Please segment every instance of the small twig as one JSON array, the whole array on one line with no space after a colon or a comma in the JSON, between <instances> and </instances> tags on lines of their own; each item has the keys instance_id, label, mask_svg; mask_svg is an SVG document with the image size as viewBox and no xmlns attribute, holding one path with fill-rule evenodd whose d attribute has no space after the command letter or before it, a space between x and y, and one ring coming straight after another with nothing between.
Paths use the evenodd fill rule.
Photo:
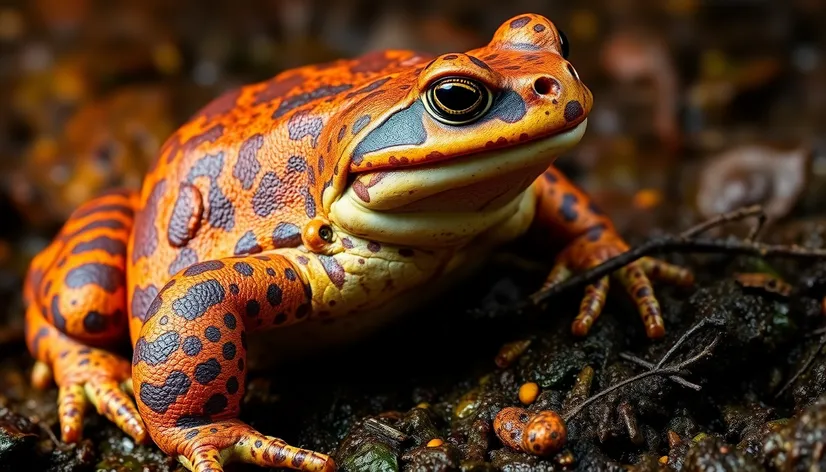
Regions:
<instances>
[{"instance_id":1,"label":"small twig","mask_svg":"<svg viewBox=\"0 0 826 472\"><path fill-rule=\"evenodd\" d=\"M762 227L763 223L760 221L765 219L765 213L761 205L752 205L754 206L745 207L728 212L720 214L696 225L681 233L680 236L684 238L692 238L709 230L727 223L742 220L754 216L759 218L756 228ZM753 227L752 232L756 231Z\"/></svg>"},{"instance_id":2,"label":"small twig","mask_svg":"<svg viewBox=\"0 0 826 472\"><path fill-rule=\"evenodd\" d=\"M673 376L679 376L684 369L706 356L710 355L713 350L719 341L719 336L706 346L697 354L687 359L675 364L664 367L662 359L652 369L612 385L577 405L567 412L563 417L564 421L568 421L586 407L602 397L625 386L654 375ZM663 359L667 359L670 356L687 340L689 336L697 331L701 327L710 323L707 318L698 323L679 338L672 348L667 352Z\"/></svg>"},{"instance_id":3,"label":"small twig","mask_svg":"<svg viewBox=\"0 0 826 472\"><path fill-rule=\"evenodd\" d=\"M804 365L798 370L795 373L777 393L774 398L779 398L782 394L796 382L798 378L806 372L811 366L817 357L826 345L826 335L821 337L818 347L811 354L804 363Z\"/></svg>"},{"instance_id":4,"label":"small twig","mask_svg":"<svg viewBox=\"0 0 826 472\"><path fill-rule=\"evenodd\" d=\"M688 338L708 324L721 325L721 322L710 318L703 318L683 334L666 353L655 366L655 370L661 368L669 358L673 356L674 354Z\"/></svg>"},{"instance_id":5,"label":"small twig","mask_svg":"<svg viewBox=\"0 0 826 472\"><path fill-rule=\"evenodd\" d=\"M612 273L636 260L654 253L667 251L680 252L710 253L719 252L762 257L775 257L826 258L826 249L808 249L795 245L773 245L756 242L742 242L734 240L706 239L687 239L680 236L665 236L653 239L612 258L597 266L556 285L539 291L529 297L531 303L538 305L555 295L578 286L584 286ZM521 304L518 308L524 308Z\"/></svg>"},{"instance_id":6,"label":"small twig","mask_svg":"<svg viewBox=\"0 0 826 472\"><path fill-rule=\"evenodd\" d=\"M759 237L761 232L765 226L766 222L768 221L768 217L765 212L761 212L758 216L758 220L757 221L750 231L745 240L749 242L757 241Z\"/></svg>"},{"instance_id":7,"label":"small twig","mask_svg":"<svg viewBox=\"0 0 826 472\"><path fill-rule=\"evenodd\" d=\"M648 369L654 369L655 365L651 363L629 353L620 353L619 356L624 359L639 365ZM676 375L674 376L670 376L669 379L682 386L693 389L693 390L700 391L702 387L698 385L688 381L681 377Z\"/></svg>"},{"instance_id":8,"label":"small twig","mask_svg":"<svg viewBox=\"0 0 826 472\"><path fill-rule=\"evenodd\" d=\"M369 418L363 422L363 426L365 429L373 433L384 437L398 443L402 443L408 439L407 435L401 431L377 420L373 418Z\"/></svg>"}]
</instances>

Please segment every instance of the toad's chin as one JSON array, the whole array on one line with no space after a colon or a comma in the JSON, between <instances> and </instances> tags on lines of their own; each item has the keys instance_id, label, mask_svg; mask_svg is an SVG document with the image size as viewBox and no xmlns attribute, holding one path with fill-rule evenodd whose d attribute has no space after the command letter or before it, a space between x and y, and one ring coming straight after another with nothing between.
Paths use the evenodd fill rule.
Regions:
<instances>
[{"instance_id":1,"label":"toad's chin","mask_svg":"<svg viewBox=\"0 0 826 472\"><path fill-rule=\"evenodd\" d=\"M426 165L380 170L356 174L341 197L332 204L330 216L334 223L349 233L390 243L407 244L448 244L482 232L518 211L527 190L536 178L550 166L559 154L571 148L579 142L587 125L587 118L575 127L558 134L509 148L486 151Z\"/></svg>"}]
</instances>

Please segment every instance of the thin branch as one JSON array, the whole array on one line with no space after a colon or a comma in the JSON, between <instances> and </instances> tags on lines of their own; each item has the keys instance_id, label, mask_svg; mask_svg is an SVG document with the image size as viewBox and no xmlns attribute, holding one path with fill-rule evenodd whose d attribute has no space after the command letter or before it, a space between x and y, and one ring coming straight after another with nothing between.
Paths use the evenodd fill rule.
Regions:
<instances>
[{"instance_id":1,"label":"thin branch","mask_svg":"<svg viewBox=\"0 0 826 472\"><path fill-rule=\"evenodd\" d=\"M619 356L624 359L639 365L648 369L654 369L655 365L651 363L629 353L620 353ZM668 378L678 384L696 391L700 391L702 388L701 386L693 383L686 380L682 377L676 375L668 377Z\"/></svg>"},{"instance_id":2,"label":"thin branch","mask_svg":"<svg viewBox=\"0 0 826 472\"><path fill-rule=\"evenodd\" d=\"M654 253L669 251L681 253L726 253L764 257L821 258L826 259L826 249L809 249L795 245L774 245L757 242L742 242L734 240L710 239L687 239L680 236L663 236L644 243L597 266L560 283L539 291L529 297L530 302L537 306L550 298L572 288L589 284L643 257L649 256Z\"/></svg>"},{"instance_id":3,"label":"thin branch","mask_svg":"<svg viewBox=\"0 0 826 472\"><path fill-rule=\"evenodd\" d=\"M727 223L742 220L754 216L759 218L756 228L762 227L763 223L760 221L765 219L765 213L761 205L754 205L752 206L740 208L729 212L720 214L696 225L681 233L680 236L684 238L691 238L703 233L715 227L721 226ZM752 232L756 231L753 227Z\"/></svg>"},{"instance_id":4,"label":"thin branch","mask_svg":"<svg viewBox=\"0 0 826 472\"><path fill-rule=\"evenodd\" d=\"M567 412L563 417L566 422L583 410L584 408L610 393L630 384L655 375L670 376L678 376L688 367L702 358L710 355L713 350L719 341L719 335L697 354L687 359L673 365L663 366L662 358L652 369L619 382L610 386L577 405ZM667 359L675 351L684 344L691 334L696 333L699 328L709 324L717 324L712 321L707 319L703 319L681 336L663 357L663 359Z\"/></svg>"}]
</instances>

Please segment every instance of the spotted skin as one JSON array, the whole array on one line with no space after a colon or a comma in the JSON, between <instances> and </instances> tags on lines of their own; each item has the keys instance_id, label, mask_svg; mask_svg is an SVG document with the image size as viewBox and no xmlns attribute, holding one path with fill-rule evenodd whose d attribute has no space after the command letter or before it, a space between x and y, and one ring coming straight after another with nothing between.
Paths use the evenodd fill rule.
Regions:
<instances>
[{"instance_id":1,"label":"spotted skin","mask_svg":"<svg viewBox=\"0 0 826 472\"><path fill-rule=\"evenodd\" d=\"M220 471L229 460L309 471L331 471L336 464L324 454L302 450L257 432L237 419L245 387L247 334L270 328L304 329L320 336L356 337L359 327L377 327L405 310L458 268L474 262L498 245L524 235L536 220L548 225L548 234L567 242L548 281L557 282L627 249L627 245L585 194L552 167L554 157L575 145L584 131L594 98L562 53L560 33L547 18L528 14L505 21L488 44L470 51L433 56L405 50L376 51L360 57L295 68L264 81L227 92L195 114L164 142L138 193L116 192L101 196L77 210L53 243L33 260L26 285L28 347L37 361L32 380L44 388L53 377L60 388L59 415L65 441L79 440L83 408L88 402L138 440L148 436L163 450L194 471ZM471 123L447 124L436 119L427 91L438 80L455 75L475 82L491 94L490 106ZM650 336L662 334L662 323L647 275L683 283L691 278L687 272L648 258L620 270L616 275L639 304ZM608 286L607 278L588 290L573 332L583 335L601 312ZM131 362L111 354L128 343L134 348ZM414 188L404 188L412 174L426 180ZM303 373L283 373L285 389ZM340 318L358 319L341 329ZM415 174L423 168L439 171Z\"/></svg>"}]
</instances>

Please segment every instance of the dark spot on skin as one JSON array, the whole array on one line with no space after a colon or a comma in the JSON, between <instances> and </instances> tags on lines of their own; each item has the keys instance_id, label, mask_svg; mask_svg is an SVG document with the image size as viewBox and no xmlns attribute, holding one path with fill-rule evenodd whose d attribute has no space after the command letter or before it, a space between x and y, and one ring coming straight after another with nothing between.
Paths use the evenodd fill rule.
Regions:
<instances>
[{"instance_id":1,"label":"dark spot on skin","mask_svg":"<svg viewBox=\"0 0 826 472\"><path fill-rule=\"evenodd\" d=\"M93 205L89 207L82 207L71 214L70 219L78 219L86 217L93 214L112 212L121 214L129 218L134 217L134 211L130 206L119 204L100 204L96 205Z\"/></svg>"},{"instance_id":2,"label":"dark spot on skin","mask_svg":"<svg viewBox=\"0 0 826 472\"><path fill-rule=\"evenodd\" d=\"M271 306L276 306L281 304L282 300L282 294L283 296L282 290L278 285L274 284L270 284L267 290L267 299Z\"/></svg>"},{"instance_id":3,"label":"dark spot on skin","mask_svg":"<svg viewBox=\"0 0 826 472\"><path fill-rule=\"evenodd\" d=\"M454 60L458 58L458 55L452 54L450 54L445 56L441 59L449 61Z\"/></svg>"},{"instance_id":4,"label":"dark spot on skin","mask_svg":"<svg viewBox=\"0 0 826 472\"><path fill-rule=\"evenodd\" d=\"M243 255L256 254L262 252L262 247L258 243L254 233L249 231L240 238L235 247L234 252L235 256Z\"/></svg>"},{"instance_id":5,"label":"dark spot on skin","mask_svg":"<svg viewBox=\"0 0 826 472\"><path fill-rule=\"evenodd\" d=\"M145 317L145 321L147 321L157 314L161 309L163 302L163 297L159 294L152 302L149 307L146 313Z\"/></svg>"},{"instance_id":6,"label":"dark spot on skin","mask_svg":"<svg viewBox=\"0 0 826 472\"><path fill-rule=\"evenodd\" d=\"M222 124L217 124L202 133L192 137L182 144L182 150L186 153L191 153L199 146L204 143L213 143L223 135L224 127ZM171 162L169 157L174 157L174 153L168 156L168 162Z\"/></svg>"},{"instance_id":7,"label":"dark spot on skin","mask_svg":"<svg viewBox=\"0 0 826 472\"><path fill-rule=\"evenodd\" d=\"M273 276L277 275L276 274L275 270L271 268L267 268L266 271L267 274L272 277ZM303 257L305 256L299 256L299 258Z\"/></svg>"},{"instance_id":8,"label":"dark spot on skin","mask_svg":"<svg viewBox=\"0 0 826 472\"><path fill-rule=\"evenodd\" d=\"M258 216L262 217L266 217L283 208L287 197L287 192L275 172L267 172L263 177L252 199L253 209Z\"/></svg>"},{"instance_id":9,"label":"dark spot on skin","mask_svg":"<svg viewBox=\"0 0 826 472\"><path fill-rule=\"evenodd\" d=\"M392 62L382 50L368 53L356 58L355 63L350 69L350 72L354 74L363 73L369 73L382 71L386 69Z\"/></svg>"},{"instance_id":10,"label":"dark spot on skin","mask_svg":"<svg viewBox=\"0 0 826 472\"><path fill-rule=\"evenodd\" d=\"M105 220L100 220L94 221L69 234L60 236L60 240L65 241L69 241L75 239L82 234L97 229L104 229L121 230L127 228L120 220L107 219ZM62 267L63 264L58 263L58 267ZM63 261L65 264L65 259Z\"/></svg>"},{"instance_id":11,"label":"dark spot on skin","mask_svg":"<svg viewBox=\"0 0 826 472\"><path fill-rule=\"evenodd\" d=\"M168 316L164 315L159 321L160 325L164 325L168 324Z\"/></svg>"},{"instance_id":12,"label":"dark spot on skin","mask_svg":"<svg viewBox=\"0 0 826 472\"><path fill-rule=\"evenodd\" d=\"M606 228L604 224L598 224L588 229L586 233L588 241L594 242L598 241L602 236Z\"/></svg>"},{"instance_id":13,"label":"dark spot on skin","mask_svg":"<svg viewBox=\"0 0 826 472\"><path fill-rule=\"evenodd\" d=\"M33 353L39 353L39 345L42 339L49 335L49 330L44 327L39 329L32 340L31 345L31 349Z\"/></svg>"},{"instance_id":14,"label":"dark spot on skin","mask_svg":"<svg viewBox=\"0 0 826 472\"><path fill-rule=\"evenodd\" d=\"M94 285L111 294L123 287L125 280L125 275L122 268L100 263L88 263L70 270L65 279L65 283L67 287L75 289L83 288L88 285Z\"/></svg>"},{"instance_id":15,"label":"dark spot on skin","mask_svg":"<svg viewBox=\"0 0 826 472\"><path fill-rule=\"evenodd\" d=\"M293 172L302 173L307 171L308 166L305 158L299 155L294 155L289 157L286 168L288 173Z\"/></svg>"},{"instance_id":16,"label":"dark spot on skin","mask_svg":"<svg viewBox=\"0 0 826 472\"><path fill-rule=\"evenodd\" d=\"M231 342L228 342L223 345L222 349L222 353L225 360L234 360L236 353L236 348L235 344Z\"/></svg>"},{"instance_id":17,"label":"dark spot on skin","mask_svg":"<svg viewBox=\"0 0 826 472\"><path fill-rule=\"evenodd\" d=\"M224 322L225 326L231 330L235 329L237 325L237 320L233 314L231 313L226 313L224 316Z\"/></svg>"},{"instance_id":18,"label":"dark spot on skin","mask_svg":"<svg viewBox=\"0 0 826 472\"><path fill-rule=\"evenodd\" d=\"M89 359L83 359L77 364L80 366L82 366L89 365L90 361Z\"/></svg>"},{"instance_id":19,"label":"dark spot on skin","mask_svg":"<svg viewBox=\"0 0 826 472\"><path fill-rule=\"evenodd\" d=\"M319 175L323 173L324 171L325 166L324 157L325 156L321 155L318 157L317 168Z\"/></svg>"},{"instance_id":20,"label":"dark spot on skin","mask_svg":"<svg viewBox=\"0 0 826 472\"><path fill-rule=\"evenodd\" d=\"M296 453L292 460L292 466L297 469L300 469L308 453L305 451L301 451L297 453Z\"/></svg>"},{"instance_id":21,"label":"dark spot on skin","mask_svg":"<svg viewBox=\"0 0 826 472\"><path fill-rule=\"evenodd\" d=\"M547 171L543 173L543 177L548 183L553 184L554 184L558 182L558 178L556 174L555 173L550 171Z\"/></svg>"},{"instance_id":22,"label":"dark spot on skin","mask_svg":"<svg viewBox=\"0 0 826 472\"><path fill-rule=\"evenodd\" d=\"M213 260L211 261L207 261L190 266L183 274L184 276L189 277L203 274L204 273L223 269L225 266L221 261Z\"/></svg>"},{"instance_id":23,"label":"dark spot on skin","mask_svg":"<svg viewBox=\"0 0 826 472\"><path fill-rule=\"evenodd\" d=\"M276 326L282 324L287 321L287 316L285 313L281 312L282 313L279 313L274 317L273 322Z\"/></svg>"},{"instance_id":24,"label":"dark spot on skin","mask_svg":"<svg viewBox=\"0 0 826 472\"><path fill-rule=\"evenodd\" d=\"M220 329L214 326L210 326L205 329L204 335L208 340L212 342L216 342L220 341L221 337Z\"/></svg>"},{"instance_id":25,"label":"dark spot on skin","mask_svg":"<svg viewBox=\"0 0 826 472\"><path fill-rule=\"evenodd\" d=\"M564 117L567 122L572 122L576 120L584 114L584 110L582 106L579 101L575 100L571 100L566 104L564 112Z\"/></svg>"},{"instance_id":26,"label":"dark spot on skin","mask_svg":"<svg viewBox=\"0 0 826 472\"><path fill-rule=\"evenodd\" d=\"M361 163L365 154L392 147L408 145L420 145L426 141L427 134L423 124L423 118L425 111L422 103L419 99L412 105L395 113L383 123L368 133L353 151L352 162L357 165Z\"/></svg>"},{"instance_id":27,"label":"dark spot on skin","mask_svg":"<svg viewBox=\"0 0 826 472\"><path fill-rule=\"evenodd\" d=\"M215 118L229 113L236 107L236 103L241 94L240 88L235 90L231 90L222 94L195 113L194 117L204 117L207 122Z\"/></svg>"},{"instance_id":28,"label":"dark spot on skin","mask_svg":"<svg viewBox=\"0 0 826 472\"><path fill-rule=\"evenodd\" d=\"M179 252L175 259L170 265L168 269L169 275L175 275L184 269L198 263L198 257L194 250L190 248L182 248Z\"/></svg>"},{"instance_id":29,"label":"dark spot on skin","mask_svg":"<svg viewBox=\"0 0 826 472\"><path fill-rule=\"evenodd\" d=\"M190 379L182 371L172 371L166 379L163 385L158 386L145 382L142 383L139 388L139 397L142 402L153 411L159 414L163 414L177 401L177 397L187 393L191 385Z\"/></svg>"},{"instance_id":30,"label":"dark spot on skin","mask_svg":"<svg viewBox=\"0 0 826 472\"><path fill-rule=\"evenodd\" d=\"M246 305L245 311L247 316L253 318L257 317L259 315L261 307L259 302L256 300L249 300Z\"/></svg>"},{"instance_id":31,"label":"dark spot on skin","mask_svg":"<svg viewBox=\"0 0 826 472\"><path fill-rule=\"evenodd\" d=\"M182 350L189 356L193 357L198 355L201 351L202 347L202 343L197 336L189 336L184 340Z\"/></svg>"},{"instance_id":32,"label":"dark spot on skin","mask_svg":"<svg viewBox=\"0 0 826 472\"><path fill-rule=\"evenodd\" d=\"M114 256L126 255L126 245L123 241L111 238L107 236L99 236L87 242L79 242L72 250L71 254L79 254L96 250L100 250Z\"/></svg>"},{"instance_id":33,"label":"dark spot on skin","mask_svg":"<svg viewBox=\"0 0 826 472\"><path fill-rule=\"evenodd\" d=\"M303 188L301 191L305 199L305 211L306 215L310 218L314 218L316 215L316 209L314 197L313 197L308 188Z\"/></svg>"},{"instance_id":34,"label":"dark spot on skin","mask_svg":"<svg viewBox=\"0 0 826 472\"><path fill-rule=\"evenodd\" d=\"M290 268L286 268L288 269L285 269L285 276L288 280L293 281L297 278L296 274L294 270Z\"/></svg>"},{"instance_id":35,"label":"dark spot on skin","mask_svg":"<svg viewBox=\"0 0 826 472\"><path fill-rule=\"evenodd\" d=\"M254 271L251 265L245 262L236 262L233 267L235 271L245 277L249 277L253 275Z\"/></svg>"},{"instance_id":36,"label":"dark spot on skin","mask_svg":"<svg viewBox=\"0 0 826 472\"><path fill-rule=\"evenodd\" d=\"M224 153L220 152L213 155L207 155L195 162L187 176L187 181L191 184L198 178L205 177L209 179L209 189L207 199L209 205L207 219L211 226L229 231L234 228L234 222L235 210L233 204L223 193L217 180L223 170L224 164Z\"/></svg>"},{"instance_id":37,"label":"dark spot on skin","mask_svg":"<svg viewBox=\"0 0 826 472\"><path fill-rule=\"evenodd\" d=\"M345 272L343 268L334 257L323 255L317 255L328 276L335 286L340 289L343 286L345 278Z\"/></svg>"},{"instance_id":38,"label":"dark spot on skin","mask_svg":"<svg viewBox=\"0 0 826 472\"><path fill-rule=\"evenodd\" d=\"M579 216L576 210L575 206L578 201L577 197L573 194L569 193L565 193L563 196L562 202L559 209L559 213L562 218L567 222L572 222L577 220Z\"/></svg>"},{"instance_id":39,"label":"dark spot on skin","mask_svg":"<svg viewBox=\"0 0 826 472\"><path fill-rule=\"evenodd\" d=\"M280 118L289 112L295 109L314 101L341 93L353 87L349 84L343 84L334 86L322 86L312 91L295 95L282 100L278 107L273 113L272 118L276 119Z\"/></svg>"},{"instance_id":40,"label":"dark spot on skin","mask_svg":"<svg viewBox=\"0 0 826 472\"><path fill-rule=\"evenodd\" d=\"M311 137L311 146L316 149L318 138L323 128L323 120L319 117L310 115L310 111L302 110L291 116L288 122L288 128L289 138L294 141L299 141L306 137Z\"/></svg>"},{"instance_id":41,"label":"dark spot on skin","mask_svg":"<svg viewBox=\"0 0 826 472\"><path fill-rule=\"evenodd\" d=\"M59 296L55 295L52 299L50 308L53 324L59 331L65 332L66 326L66 320L63 316L59 307Z\"/></svg>"},{"instance_id":42,"label":"dark spot on skin","mask_svg":"<svg viewBox=\"0 0 826 472\"><path fill-rule=\"evenodd\" d=\"M136 287L132 297L131 310L133 316L139 319L143 322L145 322L148 309L158 294L158 289L154 285L150 285L145 288Z\"/></svg>"},{"instance_id":43,"label":"dark spot on skin","mask_svg":"<svg viewBox=\"0 0 826 472\"><path fill-rule=\"evenodd\" d=\"M295 87L301 85L304 81L304 76L296 74L285 77L279 76L268 81L264 89L256 93L255 100L253 105L258 105L262 103L266 103L281 98L291 91Z\"/></svg>"},{"instance_id":44,"label":"dark spot on skin","mask_svg":"<svg viewBox=\"0 0 826 472\"><path fill-rule=\"evenodd\" d=\"M245 140L240 147L237 160L233 168L233 176L241 183L243 190L250 190L261 168L260 163L257 158L257 154L264 143L264 137L260 134L254 134Z\"/></svg>"},{"instance_id":45,"label":"dark spot on skin","mask_svg":"<svg viewBox=\"0 0 826 472\"><path fill-rule=\"evenodd\" d=\"M137 365L141 360L151 366L156 366L165 363L169 358L179 347L180 338L178 333L174 331L169 331L160 335L153 341L148 341L143 337L139 338L135 345L133 356L133 365Z\"/></svg>"},{"instance_id":46,"label":"dark spot on skin","mask_svg":"<svg viewBox=\"0 0 826 472\"><path fill-rule=\"evenodd\" d=\"M200 317L211 307L223 302L225 298L225 291L223 285L215 279L211 279L199 283L187 289L186 294L174 301L172 305L173 310L177 315L190 321Z\"/></svg>"},{"instance_id":47,"label":"dark spot on skin","mask_svg":"<svg viewBox=\"0 0 826 472\"><path fill-rule=\"evenodd\" d=\"M342 125L338 132L337 139L337 143L340 143L346 134L347 125Z\"/></svg>"},{"instance_id":48,"label":"dark spot on skin","mask_svg":"<svg viewBox=\"0 0 826 472\"><path fill-rule=\"evenodd\" d=\"M367 93L372 92L380 87L390 80L389 76L375 81L362 88L347 94L345 98L352 98L358 95Z\"/></svg>"},{"instance_id":49,"label":"dark spot on skin","mask_svg":"<svg viewBox=\"0 0 826 472\"><path fill-rule=\"evenodd\" d=\"M189 440L193 438L198 435L199 431L200 430L195 429L186 433L185 438L187 440Z\"/></svg>"},{"instance_id":50,"label":"dark spot on skin","mask_svg":"<svg viewBox=\"0 0 826 472\"><path fill-rule=\"evenodd\" d=\"M182 183L169 221L167 238L169 243L174 247L183 247L196 235L199 228L203 212L203 200L200 191L194 186L188 183Z\"/></svg>"},{"instance_id":51,"label":"dark spot on skin","mask_svg":"<svg viewBox=\"0 0 826 472\"><path fill-rule=\"evenodd\" d=\"M212 421L209 417L201 415L185 415L178 418L175 423L178 428L184 429L203 426L211 423Z\"/></svg>"},{"instance_id":52,"label":"dark spot on skin","mask_svg":"<svg viewBox=\"0 0 826 472\"><path fill-rule=\"evenodd\" d=\"M238 285L233 283L234 284L230 284L229 288L232 295L238 295L238 294L240 291Z\"/></svg>"},{"instance_id":53,"label":"dark spot on skin","mask_svg":"<svg viewBox=\"0 0 826 472\"><path fill-rule=\"evenodd\" d=\"M370 197L368 188L359 180L354 180L351 187L356 195L363 201L369 203L370 201Z\"/></svg>"},{"instance_id":54,"label":"dark spot on skin","mask_svg":"<svg viewBox=\"0 0 826 472\"><path fill-rule=\"evenodd\" d=\"M371 119L370 115L363 115L354 122L352 129L352 134L355 135L359 133L366 126L370 123Z\"/></svg>"},{"instance_id":55,"label":"dark spot on skin","mask_svg":"<svg viewBox=\"0 0 826 472\"><path fill-rule=\"evenodd\" d=\"M527 111L526 104L520 95L513 90L505 90L499 96L493 104L490 110L479 122L486 122L494 119L498 119L507 123L514 123L520 120L526 115Z\"/></svg>"},{"instance_id":56,"label":"dark spot on skin","mask_svg":"<svg viewBox=\"0 0 826 472\"><path fill-rule=\"evenodd\" d=\"M546 28L544 25L540 24L536 24L535 26L534 24L533 30L538 33L539 33L543 32Z\"/></svg>"},{"instance_id":57,"label":"dark spot on skin","mask_svg":"<svg viewBox=\"0 0 826 472\"><path fill-rule=\"evenodd\" d=\"M301 243L301 231L295 224L284 222L276 224L273 234L273 243L276 248L289 247L298 247Z\"/></svg>"},{"instance_id":58,"label":"dark spot on skin","mask_svg":"<svg viewBox=\"0 0 826 472\"><path fill-rule=\"evenodd\" d=\"M367 249L374 253L379 252L381 249L381 245L378 243L373 241L369 241L367 245Z\"/></svg>"},{"instance_id":59,"label":"dark spot on skin","mask_svg":"<svg viewBox=\"0 0 826 472\"><path fill-rule=\"evenodd\" d=\"M510 28L515 29L517 29L523 27L528 24L531 20L530 17L525 16L514 19L510 23Z\"/></svg>"},{"instance_id":60,"label":"dark spot on skin","mask_svg":"<svg viewBox=\"0 0 826 472\"><path fill-rule=\"evenodd\" d=\"M96 311L90 311L84 316L83 322L84 330L89 333L96 334L104 332L108 327L108 317L105 316ZM112 317L116 317L123 312L116 312Z\"/></svg>"},{"instance_id":61,"label":"dark spot on skin","mask_svg":"<svg viewBox=\"0 0 826 472\"><path fill-rule=\"evenodd\" d=\"M212 381L220 375L221 371L220 363L215 358L211 358L205 362L200 363L195 367L194 378L199 384L205 385Z\"/></svg>"},{"instance_id":62,"label":"dark spot on skin","mask_svg":"<svg viewBox=\"0 0 826 472\"><path fill-rule=\"evenodd\" d=\"M492 69L485 62L473 56L468 56L471 61L472 62L479 67L486 70L490 71Z\"/></svg>"},{"instance_id":63,"label":"dark spot on skin","mask_svg":"<svg viewBox=\"0 0 826 472\"><path fill-rule=\"evenodd\" d=\"M649 287L640 287L635 293L635 297L638 298L642 298L647 297L651 295L651 291Z\"/></svg>"},{"instance_id":64,"label":"dark spot on skin","mask_svg":"<svg viewBox=\"0 0 826 472\"><path fill-rule=\"evenodd\" d=\"M239 388L239 383L237 378L233 376L229 378L226 382L226 388L227 392L231 395L233 395L238 392Z\"/></svg>"},{"instance_id":65,"label":"dark spot on skin","mask_svg":"<svg viewBox=\"0 0 826 472\"><path fill-rule=\"evenodd\" d=\"M342 239L342 245L347 249L352 249L354 246L352 242L349 238L345 237L343 238Z\"/></svg>"},{"instance_id":66,"label":"dark spot on skin","mask_svg":"<svg viewBox=\"0 0 826 472\"><path fill-rule=\"evenodd\" d=\"M255 447L257 448L261 448L263 446L263 442L260 440L256 440L255 443Z\"/></svg>"},{"instance_id":67,"label":"dark spot on skin","mask_svg":"<svg viewBox=\"0 0 826 472\"><path fill-rule=\"evenodd\" d=\"M588 207L589 211L592 213L596 215L603 215L605 214L601 208L600 208L593 200L589 202Z\"/></svg>"},{"instance_id":68,"label":"dark spot on skin","mask_svg":"<svg viewBox=\"0 0 826 472\"><path fill-rule=\"evenodd\" d=\"M226 396L222 394L213 394L205 403L203 409L206 414L212 415L217 414L225 410L228 404L228 401Z\"/></svg>"}]
</instances>

